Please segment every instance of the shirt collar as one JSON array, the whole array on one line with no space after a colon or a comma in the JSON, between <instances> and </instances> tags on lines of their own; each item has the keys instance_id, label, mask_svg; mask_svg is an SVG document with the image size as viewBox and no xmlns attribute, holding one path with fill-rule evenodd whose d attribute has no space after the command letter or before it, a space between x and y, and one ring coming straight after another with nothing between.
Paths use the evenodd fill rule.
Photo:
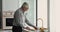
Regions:
<instances>
[{"instance_id":1,"label":"shirt collar","mask_svg":"<svg viewBox=\"0 0 60 32\"><path fill-rule=\"evenodd\" d=\"M27 15L27 10L26 12L22 12L24 11L20 8L19 7L19 12L25 15Z\"/></svg>"}]
</instances>

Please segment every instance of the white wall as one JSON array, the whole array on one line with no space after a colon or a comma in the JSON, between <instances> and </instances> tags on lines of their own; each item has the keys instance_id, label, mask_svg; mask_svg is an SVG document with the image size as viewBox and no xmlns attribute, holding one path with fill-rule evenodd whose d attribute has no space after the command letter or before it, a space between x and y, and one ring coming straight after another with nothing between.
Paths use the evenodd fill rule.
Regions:
<instances>
[{"instance_id":1,"label":"white wall","mask_svg":"<svg viewBox=\"0 0 60 32\"><path fill-rule=\"evenodd\" d=\"M14 11L18 8L18 4L19 6L18 0L2 0L2 5L3 11L13 10Z\"/></svg>"},{"instance_id":2,"label":"white wall","mask_svg":"<svg viewBox=\"0 0 60 32\"><path fill-rule=\"evenodd\" d=\"M60 0L50 0L50 31L53 32L60 32Z\"/></svg>"},{"instance_id":3,"label":"white wall","mask_svg":"<svg viewBox=\"0 0 60 32\"><path fill-rule=\"evenodd\" d=\"M60 32L60 0L50 0L50 28L51 32Z\"/></svg>"},{"instance_id":4,"label":"white wall","mask_svg":"<svg viewBox=\"0 0 60 32\"><path fill-rule=\"evenodd\" d=\"M50 32L57 32L56 29L56 25L55 27L56 23L56 18L57 20L56 15L56 11L57 13L56 9L55 4L56 6L55 0L50 0Z\"/></svg>"}]
</instances>

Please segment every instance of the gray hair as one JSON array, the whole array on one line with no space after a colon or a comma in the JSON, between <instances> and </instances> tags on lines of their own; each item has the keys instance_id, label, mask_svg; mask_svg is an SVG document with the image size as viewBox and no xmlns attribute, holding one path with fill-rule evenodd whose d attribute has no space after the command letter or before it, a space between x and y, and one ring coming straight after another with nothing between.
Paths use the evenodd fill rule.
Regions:
<instances>
[{"instance_id":1,"label":"gray hair","mask_svg":"<svg viewBox=\"0 0 60 32\"><path fill-rule=\"evenodd\" d=\"M29 8L29 6L27 2L24 2L22 6L22 8L25 7Z\"/></svg>"}]
</instances>

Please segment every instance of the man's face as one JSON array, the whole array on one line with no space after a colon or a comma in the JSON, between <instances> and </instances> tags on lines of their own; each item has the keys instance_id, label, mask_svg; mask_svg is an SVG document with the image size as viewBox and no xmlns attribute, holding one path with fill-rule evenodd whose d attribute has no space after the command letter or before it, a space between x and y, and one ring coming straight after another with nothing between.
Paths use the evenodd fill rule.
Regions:
<instances>
[{"instance_id":1,"label":"man's face","mask_svg":"<svg viewBox=\"0 0 60 32\"><path fill-rule=\"evenodd\" d=\"M28 9L28 7L23 7L23 11L27 11Z\"/></svg>"}]
</instances>

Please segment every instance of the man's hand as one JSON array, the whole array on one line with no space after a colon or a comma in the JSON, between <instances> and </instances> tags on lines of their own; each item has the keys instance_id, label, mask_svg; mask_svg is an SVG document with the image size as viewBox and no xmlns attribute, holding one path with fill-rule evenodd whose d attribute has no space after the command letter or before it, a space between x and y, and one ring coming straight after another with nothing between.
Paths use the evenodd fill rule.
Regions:
<instances>
[{"instance_id":1,"label":"man's hand","mask_svg":"<svg viewBox=\"0 0 60 32\"><path fill-rule=\"evenodd\" d=\"M35 27L33 28L36 30L39 28Z\"/></svg>"},{"instance_id":2,"label":"man's hand","mask_svg":"<svg viewBox=\"0 0 60 32\"><path fill-rule=\"evenodd\" d=\"M28 27L24 28L30 30L32 30Z\"/></svg>"}]
</instances>

